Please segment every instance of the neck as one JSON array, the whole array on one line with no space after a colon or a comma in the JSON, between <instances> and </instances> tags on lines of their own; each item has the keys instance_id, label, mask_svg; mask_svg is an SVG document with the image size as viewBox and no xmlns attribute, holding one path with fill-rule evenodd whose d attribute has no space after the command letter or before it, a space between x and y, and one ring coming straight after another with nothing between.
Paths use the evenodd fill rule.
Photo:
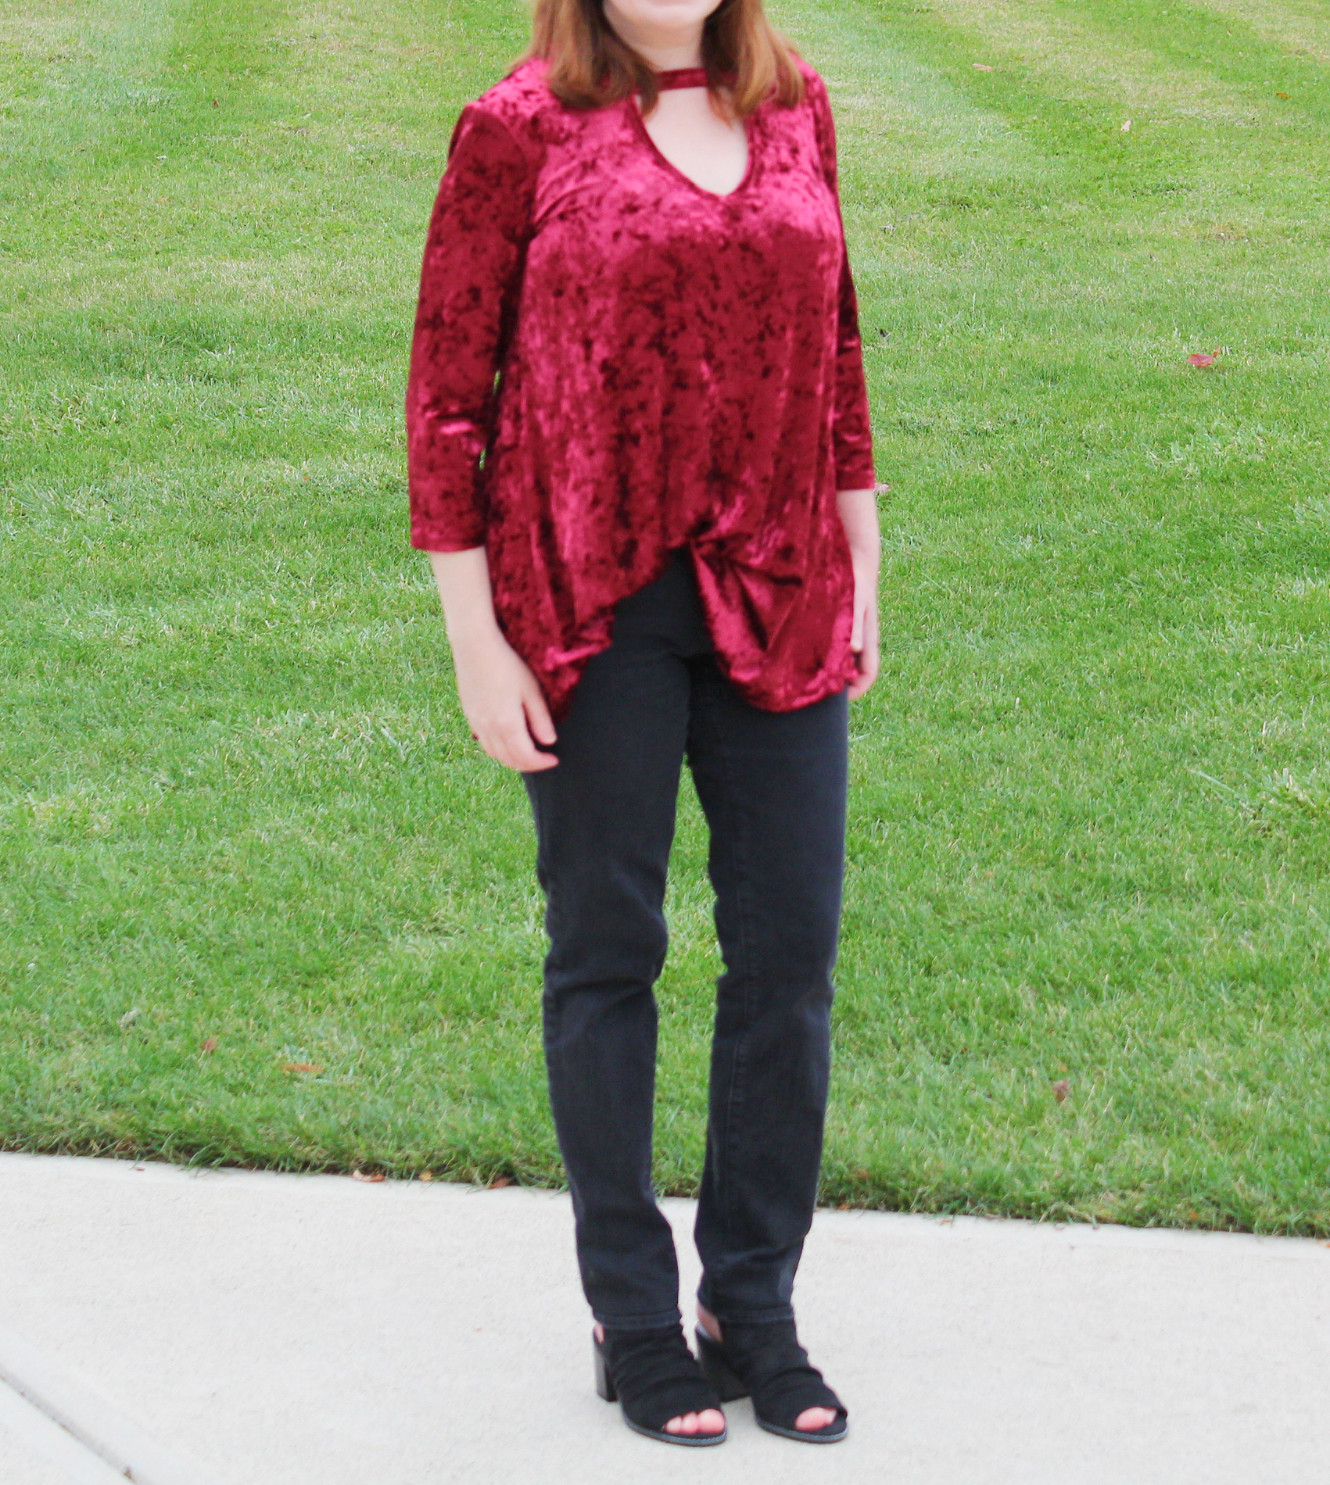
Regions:
<instances>
[{"instance_id":1,"label":"neck","mask_svg":"<svg viewBox=\"0 0 1330 1485\"><path fill-rule=\"evenodd\" d=\"M634 22L622 14L613 0L604 0L604 16L619 38L658 72L703 66L702 47L703 24L694 23L682 28L670 28L662 25L652 26Z\"/></svg>"}]
</instances>

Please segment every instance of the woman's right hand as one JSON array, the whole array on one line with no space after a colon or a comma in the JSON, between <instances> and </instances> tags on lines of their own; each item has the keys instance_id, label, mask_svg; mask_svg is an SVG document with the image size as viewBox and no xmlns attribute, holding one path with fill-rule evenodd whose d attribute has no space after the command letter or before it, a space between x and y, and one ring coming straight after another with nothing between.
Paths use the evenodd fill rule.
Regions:
<instances>
[{"instance_id":1,"label":"woman's right hand","mask_svg":"<svg viewBox=\"0 0 1330 1485\"><path fill-rule=\"evenodd\" d=\"M555 767L558 758L537 748L536 742L552 746L557 738L546 701L535 675L507 641L495 617L485 547L480 546L453 551L431 551L429 555L440 596L453 657L460 703L473 734L487 755L507 767L526 773Z\"/></svg>"},{"instance_id":2,"label":"woman's right hand","mask_svg":"<svg viewBox=\"0 0 1330 1485\"><path fill-rule=\"evenodd\" d=\"M525 773L556 767L557 757L536 747L536 741L552 746L557 738L546 700L535 675L495 626L490 631L451 638L460 704L473 734L486 754L505 766Z\"/></svg>"}]
</instances>

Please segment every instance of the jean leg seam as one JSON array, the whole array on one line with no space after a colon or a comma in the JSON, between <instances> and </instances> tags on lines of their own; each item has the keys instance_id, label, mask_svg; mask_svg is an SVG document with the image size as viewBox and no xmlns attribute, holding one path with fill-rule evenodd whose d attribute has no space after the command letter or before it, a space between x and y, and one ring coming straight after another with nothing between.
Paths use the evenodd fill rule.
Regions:
<instances>
[{"instance_id":1,"label":"jean leg seam","mask_svg":"<svg viewBox=\"0 0 1330 1485\"><path fill-rule=\"evenodd\" d=\"M737 1038L726 1110L726 1169L729 1176L724 1212L727 1239L735 1229L733 1172L736 1166L737 1127L736 1107L742 1107L741 1089L746 1073L747 1035L751 1023L750 978L746 968L753 962L749 932L748 881L742 831L736 827L740 814L734 789L731 762L723 737L723 726L717 726L715 731L717 756L723 777L727 800L727 812L736 826L731 832L739 947L743 962L740 967L741 989L741 1028Z\"/></svg>"}]
</instances>

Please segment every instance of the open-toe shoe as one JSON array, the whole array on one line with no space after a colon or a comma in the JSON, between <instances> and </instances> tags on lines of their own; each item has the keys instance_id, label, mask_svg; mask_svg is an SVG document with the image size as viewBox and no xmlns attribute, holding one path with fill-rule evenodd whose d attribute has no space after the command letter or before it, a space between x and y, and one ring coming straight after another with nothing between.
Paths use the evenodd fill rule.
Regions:
<instances>
[{"instance_id":1,"label":"open-toe shoe","mask_svg":"<svg viewBox=\"0 0 1330 1485\"><path fill-rule=\"evenodd\" d=\"M807 1353L798 1342L794 1320L747 1323L722 1323L722 1341L716 1341L701 1326L696 1330L700 1367L724 1402L751 1395L757 1423L768 1432L806 1443L834 1443L844 1438L848 1430L846 1408L824 1381L821 1372L809 1363ZM796 1429L796 1419L808 1408L825 1408L837 1414L831 1423L816 1430Z\"/></svg>"},{"instance_id":2,"label":"open-toe shoe","mask_svg":"<svg viewBox=\"0 0 1330 1485\"><path fill-rule=\"evenodd\" d=\"M705 1378L684 1337L681 1326L639 1331L605 1330L603 1341L593 1336L596 1388L600 1397L609 1402L620 1401L625 1422L636 1432L657 1440L692 1447L716 1445L726 1440L726 1430L688 1434L667 1432L664 1425L676 1417L720 1408L720 1400L713 1385Z\"/></svg>"}]
</instances>

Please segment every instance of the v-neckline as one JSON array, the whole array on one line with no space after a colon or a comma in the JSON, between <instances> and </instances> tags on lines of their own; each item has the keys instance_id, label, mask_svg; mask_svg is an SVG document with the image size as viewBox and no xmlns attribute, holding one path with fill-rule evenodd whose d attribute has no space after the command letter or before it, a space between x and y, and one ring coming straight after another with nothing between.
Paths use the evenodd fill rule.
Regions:
<instances>
[{"instance_id":1,"label":"v-neckline","mask_svg":"<svg viewBox=\"0 0 1330 1485\"><path fill-rule=\"evenodd\" d=\"M713 191L701 185L671 161L659 147L648 131L637 94L633 93L626 101L640 137L663 167L702 196L721 203L731 201L748 186L754 174L757 154L756 129L749 126L749 120L743 120L746 154L746 166L742 178L732 190L724 193ZM660 71L656 73L657 86L662 91L708 86L708 76L704 66Z\"/></svg>"}]
</instances>

